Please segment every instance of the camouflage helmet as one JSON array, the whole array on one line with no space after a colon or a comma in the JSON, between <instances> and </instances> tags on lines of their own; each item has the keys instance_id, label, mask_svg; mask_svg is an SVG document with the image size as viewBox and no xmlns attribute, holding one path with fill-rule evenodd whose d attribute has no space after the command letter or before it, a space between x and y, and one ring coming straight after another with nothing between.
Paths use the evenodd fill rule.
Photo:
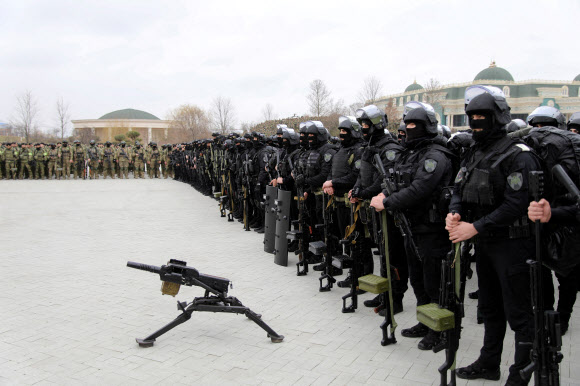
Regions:
<instances>
[{"instance_id":1,"label":"camouflage helmet","mask_svg":"<svg viewBox=\"0 0 580 386\"><path fill-rule=\"evenodd\" d=\"M92 145L96 144L95 143L95 140L91 140L90 143Z\"/></svg>"}]
</instances>

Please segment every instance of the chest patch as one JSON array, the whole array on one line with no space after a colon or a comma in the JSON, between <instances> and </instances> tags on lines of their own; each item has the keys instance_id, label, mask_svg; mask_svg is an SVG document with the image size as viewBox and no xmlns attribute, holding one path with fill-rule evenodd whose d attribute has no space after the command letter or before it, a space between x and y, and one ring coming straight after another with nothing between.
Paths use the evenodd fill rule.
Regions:
<instances>
[{"instance_id":1,"label":"chest patch","mask_svg":"<svg viewBox=\"0 0 580 386\"><path fill-rule=\"evenodd\" d=\"M507 178L507 181L510 187L515 191L519 191L521 188L523 184L523 178L522 173L518 172L513 172L515 173L511 173Z\"/></svg>"},{"instance_id":2,"label":"chest patch","mask_svg":"<svg viewBox=\"0 0 580 386\"><path fill-rule=\"evenodd\" d=\"M389 150L386 152L386 156L387 160L391 161L395 160L396 156L396 155L395 151L391 150Z\"/></svg>"},{"instance_id":3,"label":"chest patch","mask_svg":"<svg viewBox=\"0 0 580 386\"><path fill-rule=\"evenodd\" d=\"M437 165L437 161L436 161L432 159L426 159L424 163L425 170L429 173L431 173L436 170Z\"/></svg>"}]
</instances>

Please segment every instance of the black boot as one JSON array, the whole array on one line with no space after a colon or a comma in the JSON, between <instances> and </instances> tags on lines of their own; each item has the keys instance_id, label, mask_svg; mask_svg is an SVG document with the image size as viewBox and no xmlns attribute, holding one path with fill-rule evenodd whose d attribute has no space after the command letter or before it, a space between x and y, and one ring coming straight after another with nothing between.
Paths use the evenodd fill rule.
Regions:
<instances>
[{"instance_id":1,"label":"black boot","mask_svg":"<svg viewBox=\"0 0 580 386\"><path fill-rule=\"evenodd\" d=\"M350 270L347 276L344 280L337 282L338 287L343 288L350 288L352 284L352 278Z\"/></svg>"},{"instance_id":2,"label":"black boot","mask_svg":"<svg viewBox=\"0 0 580 386\"><path fill-rule=\"evenodd\" d=\"M456 369L456 374L458 378L465 379L476 379L499 380L500 378L500 370L499 366L494 368L490 368L480 363L478 358L475 362L468 366Z\"/></svg>"},{"instance_id":3,"label":"black boot","mask_svg":"<svg viewBox=\"0 0 580 386\"><path fill-rule=\"evenodd\" d=\"M363 302L364 306L368 307L373 308L380 306L381 302L380 299L380 295L378 295L374 298L369 300L366 300Z\"/></svg>"},{"instance_id":4,"label":"black boot","mask_svg":"<svg viewBox=\"0 0 580 386\"><path fill-rule=\"evenodd\" d=\"M412 327L407 329L403 329L400 334L405 337L415 338L420 337L426 337L430 329L421 323L418 323L418 324Z\"/></svg>"},{"instance_id":5,"label":"black boot","mask_svg":"<svg viewBox=\"0 0 580 386\"><path fill-rule=\"evenodd\" d=\"M418 348L421 350L430 350L439 343L441 339L441 335L440 333L433 330L429 329L429 331L425 337L418 343Z\"/></svg>"}]
</instances>

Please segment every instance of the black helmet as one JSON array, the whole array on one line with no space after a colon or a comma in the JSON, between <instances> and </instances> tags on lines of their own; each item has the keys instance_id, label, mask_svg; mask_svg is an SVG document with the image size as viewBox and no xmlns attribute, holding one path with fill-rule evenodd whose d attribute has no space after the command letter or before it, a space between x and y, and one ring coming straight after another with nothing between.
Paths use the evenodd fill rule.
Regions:
<instances>
[{"instance_id":1,"label":"black helmet","mask_svg":"<svg viewBox=\"0 0 580 386\"><path fill-rule=\"evenodd\" d=\"M339 124L338 128L339 130L343 129L349 132L352 138L362 138L362 129L360 124L357 119L353 116L341 116L337 119L339 120Z\"/></svg>"},{"instance_id":2,"label":"black helmet","mask_svg":"<svg viewBox=\"0 0 580 386\"><path fill-rule=\"evenodd\" d=\"M567 126L568 130L572 130L573 128L576 132L580 132L580 112L575 112L577 113L573 113L567 123Z\"/></svg>"},{"instance_id":3,"label":"black helmet","mask_svg":"<svg viewBox=\"0 0 580 386\"><path fill-rule=\"evenodd\" d=\"M328 131L320 121L305 121L306 132L308 136L308 142L313 142L308 146L316 148L321 145L325 142L327 142L330 137L330 135Z\"/></svg>"},{"instance_id":4,"label":"black helmet","mask_svg":"<svg viewBox=\"0 0 580 386\"><path fill-rule=\"evenodd\" d=\"M528 125L521 119L513 119L511 122L506 125L506 131L509 133L514 132L527 127Z\"/></svg>"},{"instance_id":5,"label":"black helmet","mask_svg":"<svg viewBox=\"0 0 580 386\"><path fill-rule=\"evenodd\" d=\"M499 88L492 86L483 86L478 85L468 87L465 92L465 111L468 116L479 113L490 114L493 120L492 125L497 128L501 127L511 122L510 108L503 93Z\"/></svg>"},{"instance_id":6,"label":"black helmet","mask_svg":"<svg viewBox=\"0 0 580 386\"><path fill-rule=\"evenodd\" d=\"M432 106L426 103L413 101L406 104L403 113L403 120L406 126L410 123L415 123L418 127L420 126L424 127L425 133L429 134L432 136L439 134L437 128L438 123L435 112ZM407 134L410 138L409 129L407 126Z\"/></svg>"},{"instance_id":7,"label":"black helmet","mask_svg":"<svg viewBox=\"0 0 580 386\"><path fill-rule=\"evenodd\" d=\"M554 107L548 106L539 106L528 116L527 121L529 125L534 127L541 123L544 126L552 126L563 130L567 129L564 115L560 111Z\"/></svg>"},{"instance_id":8,"label":"black helmet","mask_svg":"<svg viewBox=\"0 0 580 386\"><path fill-rule=\"evenodd\" d=\"M287 125L283 124L277 124L277 129L276 133L277 135L282 134L283 134L284 129L287 129Z\"/></svg>"},{"instance_id":9,"label":"black helmet","mask_svg":"<svg viewBox=\"0 0 580 386\"><path fill-rule=\"evenodd\" d=\"M282 140L286 139L289 145L292 146L298 145L300 141L300 137L299 136L293 129L285 127L282 133Z\"/></svg>"},{"instance_id":10,"label":"black helmet","mask_svg":"<svg viewBox=\"0 0 580 386\"><path fill-rule=\"evenodd\" d=\"M252 132L252 136L254 141L259 143L261 144L265 144L266 140L266 136L262 133L258 132Z\"/></svg>"},{"instance_id":11,"label":"black helmet","mask_svg":"<svg viewBox=\"0 0 580 386\"><path fill-rule=\"evenodd\" d=\"M152 147L156 147L157 145L157 143L155 142L150 142L150 144Z\"/></svg>"},{"instance_id":12,"label":"black helmet","mask_svg":"<svg viewBox=\"0 0 580 386\"><path fill-rule=\"evenodd\" d=\"M387 126L388 122L388 116L375 105L369 105L359 109L357 109L355 113L356 119L362 127L365 122L369 127L368 129L362 128L363 135L364 134L371 136L374 134L382 133L379 135L384 135L384 130Z\"/></svg>"}]
</instances>

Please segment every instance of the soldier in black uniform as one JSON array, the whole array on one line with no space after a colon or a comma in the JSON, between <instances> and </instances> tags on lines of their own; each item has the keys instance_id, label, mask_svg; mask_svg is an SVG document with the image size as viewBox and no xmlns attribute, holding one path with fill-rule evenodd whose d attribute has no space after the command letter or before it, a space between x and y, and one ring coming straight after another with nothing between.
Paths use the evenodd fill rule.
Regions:
<instances>
[{"instance_id":1,"label":"soldier in black uniform","mask_svg":"<svg viewBox=\"0 0 580 386\"><path fill-rule=\"evenodd\" d=\"M386 170L393 168L404 148L386 131L388 117L374 105L370 105L356 111L357 121L361 124L364 141L368 144L361 156L361 166L358 179L354 187L349 194L351 203L362 201L364 205L360 212L361 216L368 227L372 229L372 221L370 216L377 216L368 205L372 197L380 193L382 180L375 166L374 155L379 154ZM394 314L403 311L402 299L407 288L408 272L403 240L399 231L393 231L388 233L389 249L389 254L391 258L391 264L397 268L400 279L393 283ZM362 237L356 248L364 267L362 275L373 273L374 268L373 257L371 249L373 243L371 239ZM363 302L366 307L377 307L381 304L380 295ZM392 216L388 215L387 220L390 229L395 229ZM338 286L350 286L348 278L343 282L339 282ZM365 234L364 229L361 234Z\"/></svg>"},{"instance_id":2,"label":"soldier in black uniform","mask_svg":"<svg viewBox=\"0 0 580 386\"><path fill-rule=\"evenodd\" d=\"M264 233L264 223L265 211L263 207L264 196L267 185L269 181L269 175L266 169L272 155L272 148L266 145L266 136L262 133L252 132L254 153L252 159L252 180L254 184L253 198L255 215L255 220L251 226L258 233Z\"/></svg>"},{"instance_id":3,"label":"soldier in black uniform","mask_svg":"<svg viewBox=\"0 0 580 386\"><path fill-rule=\"evenodd\" d=\"M341 239L345 239L345 232L346 228L349 224L350 214L350 207L348 193L353 187L358 178L361 165L361 156L364 148L364 144L361 126L353 115L353 117L339 116L340 145L332 160L332 167L326 181L323 185L323 192L333 196L333 202L335 210L333 213L334 217L332 233L337 235ZM313 268L314 270L321 271L325 269L325 262ZM344 280L349 282L344 286L350 286L351 277ZM332 250L338 250L338 244Z\"/></svg>"},{"instance_id":4,"label":"soldier in black uniform","mask_svg":"<svg viewBox=\"0 0 580 386\"><path fill-rule=\"evenodd\" d=\"M533 341L533 316L531 303L529 267L525 261L534 257L535 248L526 216L526 210L530 201L528 190L528 176L530 172L540 170L539 160L529 147L519 141L509 138L503 127L511 121L510 109L500 89L487 86L470 86L465 93L466 110L475 143L462 159L461 168L455 179L455 186L446 221L446 228L454 244L477 236L475 247L477 272L479 280L479 306L484 322L484 342L478 359L469 366L457 369L457 376L464 379L479 379L499 380L501 357L507 321L515 334L515 356L506 385L525 385L529 380L522 380L518 372L530 362L530 348L520 344Z\"/></svg>"},{"instance_id":5,"label":"soldier in black uniform","mask_svg":"<svg viewBox=\"0 0 580 386\"><path fill-rule=\"evenodd\" d=\"M419 102L410 102L405 107L404 119L406 130L405 150L395 164L394 173L396 192L389 196L386 191L372 199L371 206L378 211L385 209L400 210L404 212L410 224L414 243L418 249L420 257L409 251L407 257L411 284L419 305L438 302L439 296L441 262L449 251L451 246L444 228L444 224L447 207L441 208L441 198L451 183L453 176L453 153L446 148L446 139L438 135L436 114L432 106ZM401 335L408 337L424 337L418 344L418 349L429 350L439 341L439 334L420 323L413 327L402 330Z\"/></svg>"}]
</instances>

